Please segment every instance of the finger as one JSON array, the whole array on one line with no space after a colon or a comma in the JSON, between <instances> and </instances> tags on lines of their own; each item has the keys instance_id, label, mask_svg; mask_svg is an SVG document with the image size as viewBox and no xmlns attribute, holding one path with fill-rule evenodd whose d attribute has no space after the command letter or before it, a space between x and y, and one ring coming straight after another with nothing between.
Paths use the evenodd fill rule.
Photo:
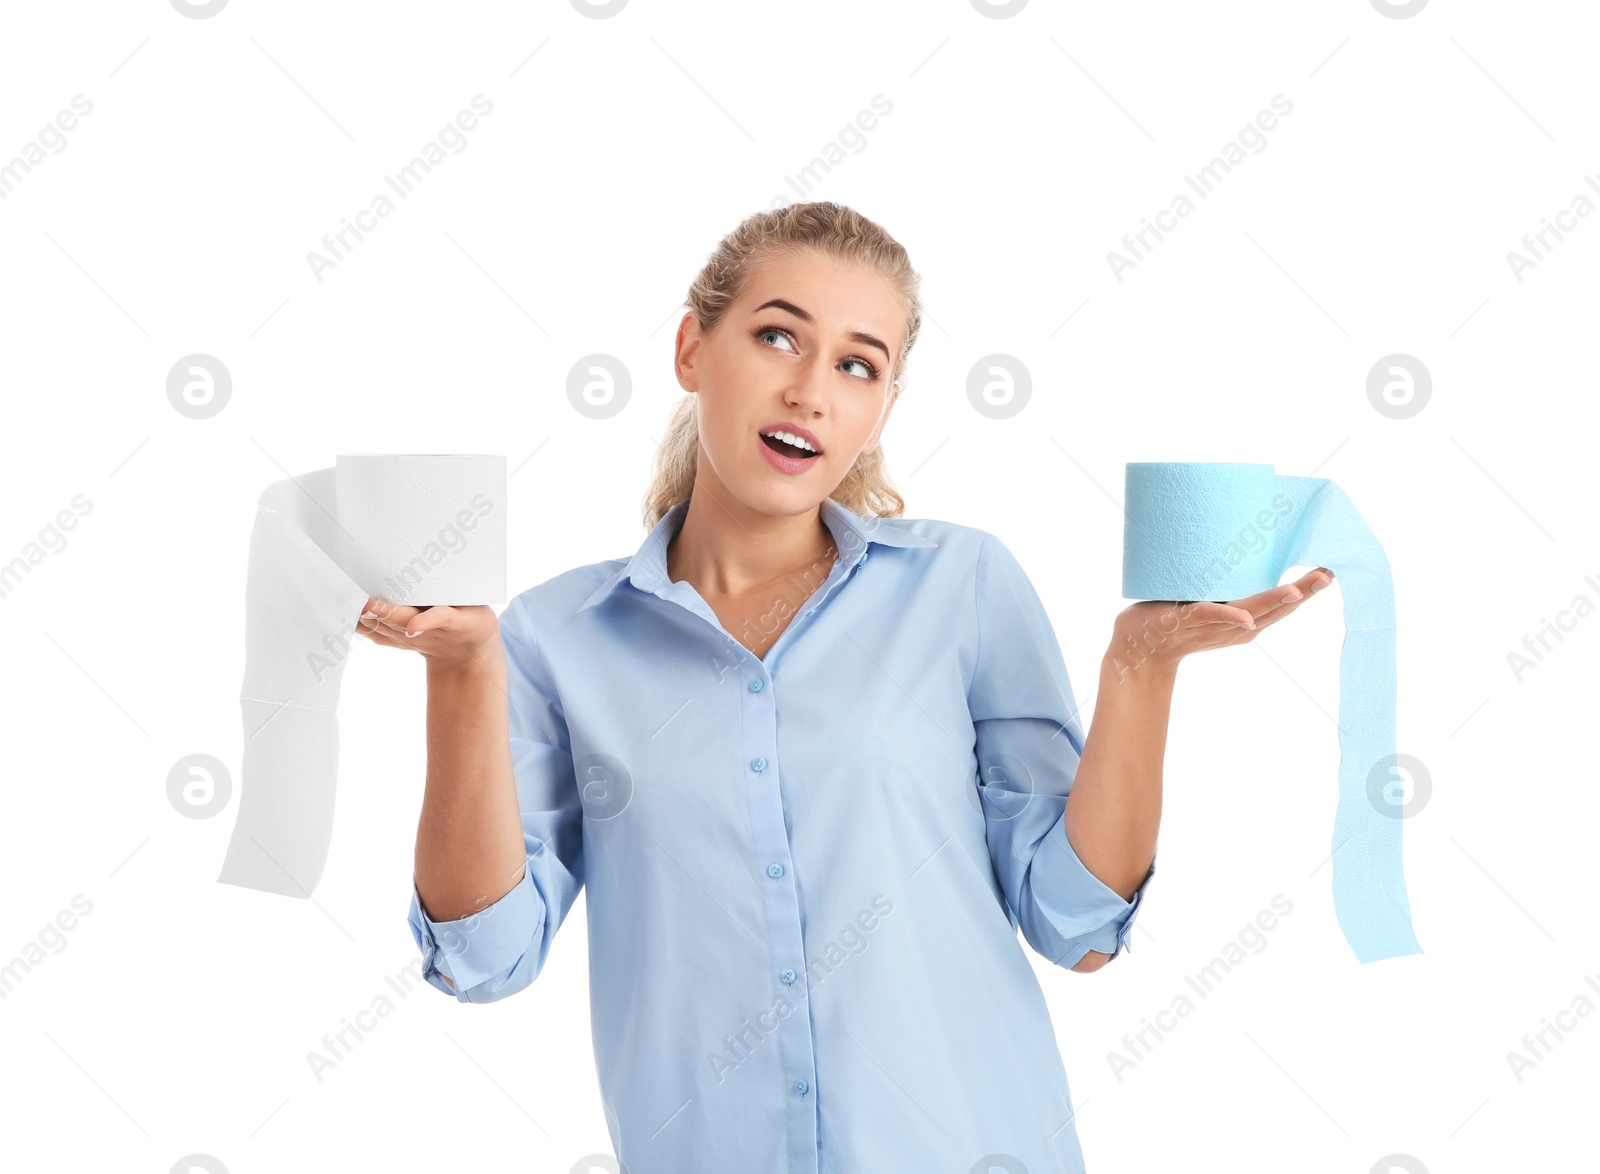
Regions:
<instances>
[{"instance_id":1,"label":"finger","mask_svg":"<svg viewBox=\"0 0 1600 1174\"><path fill-rule=\"evenodd\" d=\"M1182 605L1186 610L1186 617L1194 623L1217 623L1247 627L1254 624L1254 614L1238 603L1225 603L1210 601L1194 601Z\"/></svg>"},{"instance_id":2,"label":"finger","mask_svg":"<svg viewBox=\"0 0 1600 1174\"><path fill-rule=\"evenodd\" d=\"M448 622L452 609L446 605L434 606L429 605L418 610L418 614L405 625L403 630L406 637L419 637L426 632L439 628Z\"/></svg>"},{"instance_id":3,"label":"finger","mask_svg":"<svg viewBox=\"0 0 1600 1174\"><path fill-rule=\"evenodd\" d=\"M1318 568L1297 579L1292 586L1298 589L1301 598L1307 598L1327 588L1333 581L1334 573L1326 568Z\"/></svg>"},{"instance_id":4,"label":"finger","mask_svg":"<svg viewBox=\"0 0 1600 1174\"><path fill-rule=\"evenodd\" d=\"M403 633L407 624L419 613L420 609L375 597L368 599L362 613L362 618L373 618L382 626L398 633Z\"/></svg>"},{"instance_id":5,"label":"finger","mask_svg":"<svg viewBox=\"0 0 1600 1174\"><path fill-rule=\"evenodd\" d=\"M1294 606L1313 595L1323 590L1332 583L1334 575L1332 571L1324 567L1309 572L1290 584L1281 585L1273 590L1280 596L1280 602L1267 609L1276 616L1280 613L1286 615L1295 610Z\"/></svg>"},{"instance_id":6,"label":"finger","mask_svg":"<svg viewBox=\"0 0 1600 1174\"><path fill-rule=\"evenodd\" d=\"M1278 622L1294 612L1305 601L1305 596L1291 585L1286 585L1278 590L1284 594L1280 602L1264 609L1256 614L1256 628L1259 630ZM1294 589L1292 597L1286 593Z\"/></svg>"},{"instance_id":7,"label":"finger","mask_svg":"<svg viewBox=\"0 0 1600 1174\"><path fill-rule=\"evenodd\" d=\"M1248 611L1257 619L1285 604L1296 602L1303 597L1304 592L1296 583L1279 585L1266 591L1231 602L1234 606Z\"/></svg>"},{"instance_id":8,"label":"finger","mask_svg":"<svg viewBox=\"0 0 1600 1174\"><path fill-rule=\"evenodd\" d=\"M1281 585L1268 594L1279 601L1256 613L1258 625L1263 627L1277 622L1291 614L1308 598L1326 588L1333 580L1333 573L1325 568L1318 568L1290 584Z\"/></svg>"},{"instance_id":9,"label":"finger","mask_svg":"<svg viewBox=\"0 0 1600 1174\"><path fill-rule=\"evenodd\" d=\"M1281 592L1292 586L1298 589L1304 596L1308 596L1324 588L1332 582L1334 577L1334 571L1324 567L1318 567L1304 574L1290 584L1281 584L1272 591Z\"/></svg>"},{"instance_id":10,"label":"finger","mask_svg":"<svg viewBox=\"0 0 1600 1174\"><path fill-rule=\"evenodd\" d=\"M363 616L358 622L367 625L371 630L388 636L397 637L403 636L404 628L374 616Z\"/></svg>"},{"instance_id":11,"label":"finger","mask_svg":"<svg viewBox=\"0 0 1600 1174\"><path fill-rule=\"evenodd\" d=\"M1289 584L1281 584L1271 589L1243 599L1232 601L1235 605L1247 609L1258 619L1288 605L1297 603L1332 582L1333 572L1325 568L1317 568Z\"/></svg>"},{"instance_id":12,"label":"finger","mask_svg":"<svg viewBox=\"0 0 1600 1174\"><path fill-rule=\"evenodd\" d=\"M1258 622L1266 618L1276 619L1291 612L1295 606L1306 597L1306 590L1296 583L1280 585L1254 598L1261 601L1252 611Z\"/></svg>"},{"instance_id":13,"label":"finger","mask_svg":"<svg viewBox=\"0 0 1600 1174\"><path fill-rule=\"evenodd\" d=\"M404 638L402 634L374 619L360 618L357 622L356 631L378 645L398 648Z\"/></svg>"}]
</instances>

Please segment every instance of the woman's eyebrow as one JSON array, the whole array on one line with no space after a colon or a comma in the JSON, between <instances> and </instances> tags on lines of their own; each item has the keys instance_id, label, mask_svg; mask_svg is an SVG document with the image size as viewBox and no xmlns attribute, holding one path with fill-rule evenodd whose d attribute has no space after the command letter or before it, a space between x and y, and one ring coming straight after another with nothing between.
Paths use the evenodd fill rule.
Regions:
<instances>
[{"instance_id":1,"label":"woman's eyebrow","mask_svg":"<svg viewBox=\"0 0 1600 1174\"><path fill-rule=\"evenodd\" d=\"M751 312L757 313L769 307L780 308L809 323L815 323L811 314L783 298L772 298ZM883 352L886 361L893 361L886 345L876 337L863 332L853 331L848 334L849 338L866 345L875 346Z\"/></svg>"}]
</instances>

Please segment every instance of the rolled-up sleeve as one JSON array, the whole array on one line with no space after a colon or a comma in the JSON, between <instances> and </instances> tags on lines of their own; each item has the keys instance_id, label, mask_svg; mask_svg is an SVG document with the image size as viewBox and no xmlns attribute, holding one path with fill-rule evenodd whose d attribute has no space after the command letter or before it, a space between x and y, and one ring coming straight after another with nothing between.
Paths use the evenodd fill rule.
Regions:
<instances>
[{"instance_id":1,"label":"rolled-up sleeve","mask_svg":"<svg viewBox=\"0 0 1600 1174\"><path fill-rule=\"evenodd\" d=\"M464 1001L492 1001L512 992L504 989L505 983L488 984L488 979L507 978L535 940L540 937L546 911L527 865L517 886L500 899L468 917L451 921L434 921L425 914L413 880L411 909L407 920L422 956L424 977L431 985Z\"/></svg>"},{"instance_id":2,"label":"rolled-up sleeve","mask_svg":"<svg viewBox=\"0 0 1600 1174\"><path fill-rule=\"evenodd\" d=\"M462 1002L493 1003L531 984L544 966L555 935L583 885L582 805L575 779L566 721L551 675L540 654L525 600L519 595L499 618L500 632L507 659L510 745L525 845L525 868L517 885L497 901L462 919L436 922L426 915L413 878L408 924L422 957L425 981Z\"/></svg>"},{"instance_id":3,"label":"rolled-up sleeve","mask_svg":"<svg viewBox=\"0 0 1600 1174\"><path fill-rule=\"evenodd\" d=\"M978 649L968 702L976 733L978 781L989 853L1013 923L1036 952L1055 964L1070 969L1092 949L1114 957L1126 949L1140 903L1155 869L1154 861L1131 900L1126 900L1083 865L1067 834L1064 813L1086 738L1056 636L1041 600L1017 560L999 539L989 534L979 550L976 574Z\"/></svg>"}]
</instances>

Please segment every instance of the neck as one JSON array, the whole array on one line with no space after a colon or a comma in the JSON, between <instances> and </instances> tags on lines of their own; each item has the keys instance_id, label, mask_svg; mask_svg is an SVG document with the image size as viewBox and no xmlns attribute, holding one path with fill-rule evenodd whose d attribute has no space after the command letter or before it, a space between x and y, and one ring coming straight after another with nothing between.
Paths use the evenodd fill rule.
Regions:
<instances>
[{"instance_id":1,"label":"neck","mask_svg":"<svg viewBox=\"0 0 1600 1174\"><path fill-rule=\"evenodd\" d=\"M702 596L734 596L755 589L788 575L799 574L814 567L825 575L836 552L832 535L821 515L821 505L797 515L771 515L752 510L724 490L697 480L683 523L667 549L668 578L673 581L688 580Z\"/></svg>"}]
</instances>

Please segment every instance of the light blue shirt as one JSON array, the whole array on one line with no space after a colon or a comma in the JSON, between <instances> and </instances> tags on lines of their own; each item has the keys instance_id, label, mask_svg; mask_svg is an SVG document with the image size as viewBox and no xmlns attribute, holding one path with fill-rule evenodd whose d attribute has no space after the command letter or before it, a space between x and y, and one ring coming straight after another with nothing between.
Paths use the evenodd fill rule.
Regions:
<instances>
[{"instance_id":1,"label":"light blue shirt","mask_svg":"<svg viewBox=\"0 0 1600 1174\"><path fill-rule=\"evenodd\" d=\"M528 860L518 887L474 916L444 923L425 917L414 887L409 921L432 985L464 1002L489 1003L523 990L538 976L565 915L586 883L593 1042L606 1119L617 1156L631 1174L854 1174L865 1172L1074 1174L1084 1169L1066 1077L1042 991L1016 932L1047 961L1068 969L1090 950L1121 953L1145 887L1127 902L1086 868L1067 839L1063 815L1085 740L1059 646L1040 599L1012 553L991 533L943 521L861 517L828 498L821 512L840 553L829 571L794 585L809 597L761 659L735 640L689 582L668 580L665 552L688 510L685 500L660 519L634 556L575 568L515 596L499 619L509 666L510 743ZM787 607L750 622L771 632Z\"/></svg>"}]
</instances>

